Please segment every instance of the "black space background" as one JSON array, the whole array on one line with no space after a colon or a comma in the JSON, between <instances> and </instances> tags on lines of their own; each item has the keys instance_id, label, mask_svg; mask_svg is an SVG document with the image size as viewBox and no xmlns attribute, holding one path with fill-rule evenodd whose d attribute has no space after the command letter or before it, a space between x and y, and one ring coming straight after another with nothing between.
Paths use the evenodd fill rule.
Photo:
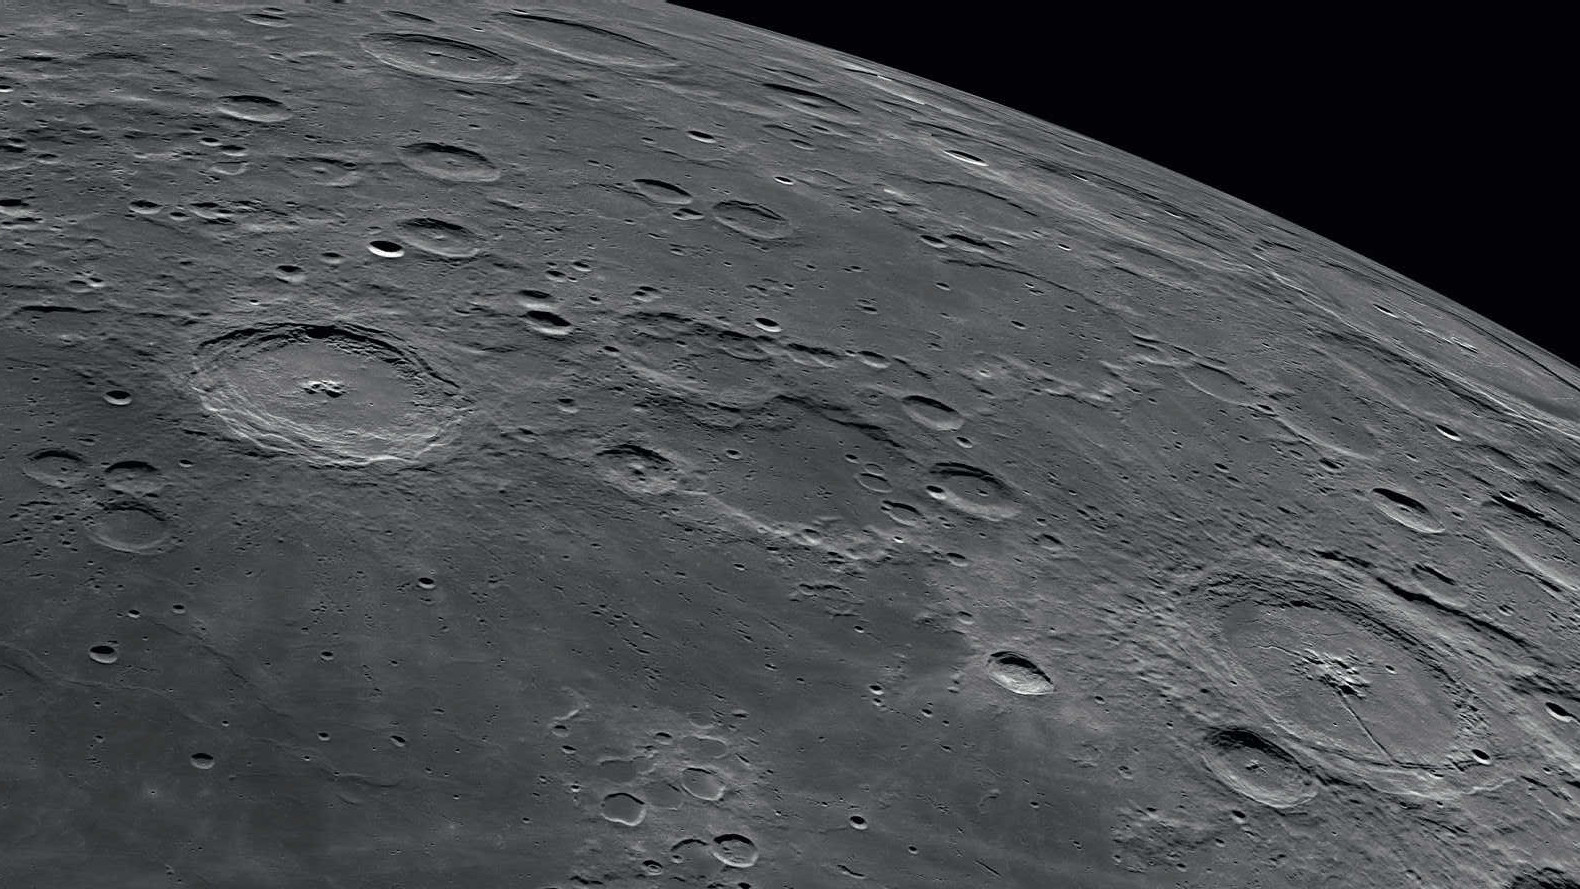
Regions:
<instances>
[{"instance_id":1,"label":"black space background","mask_svg":"<svg viewBox=\"0 0 1580 889\"><path fill-rule=\"evenodd\" d=\"M1456 17L1439 12L1389 20L1328 5L1268 4L1242 18L1178 8L1160 18L1150 6L1100 5L1079 10L1060 4L993 0L947 5L849 0L843 3L689 2L673 3L798 38L916 74L1003 104L1123 149L1252 203L1369 257L1580 365L1571 269L1577 260L1567 208L1571 204L1570 141L1559 134L1572 125L1575 73L1557 21L1489 7Z\"/></svg>"}]
</instances>

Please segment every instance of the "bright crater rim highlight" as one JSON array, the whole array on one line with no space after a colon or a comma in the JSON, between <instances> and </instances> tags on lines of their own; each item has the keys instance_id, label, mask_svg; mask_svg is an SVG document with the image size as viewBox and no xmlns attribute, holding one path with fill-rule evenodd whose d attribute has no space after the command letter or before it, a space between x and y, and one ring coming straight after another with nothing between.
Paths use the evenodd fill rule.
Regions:
<instances>
[{"instance_id":1,"label":"bright crater rim highlight","mask_svg":"<svg viewBox=\"0 0 1580 889\"><path fill-rule=\"evenodd\" d=\"M397 338L357 325L283 323L238 329L202 343L195 356L192 383L206 408L221 419L234 435L270 450L291 453L319 463L353 465L414 460L449 439L469 403L459 389Z\"/></svg>"}]
</instances>

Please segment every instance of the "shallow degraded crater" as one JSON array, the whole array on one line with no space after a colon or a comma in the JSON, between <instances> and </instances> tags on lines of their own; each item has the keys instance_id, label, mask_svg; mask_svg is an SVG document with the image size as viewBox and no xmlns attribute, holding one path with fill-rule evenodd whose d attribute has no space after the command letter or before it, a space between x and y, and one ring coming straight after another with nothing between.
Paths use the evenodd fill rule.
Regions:
<instances>
[{"instance_id":1,"label":"shallow degraded crater","mask_svg":"<svg viewBox=\"0 0 1580 889\"><path fill-rule=\"evenodd\" d=\"M1421 533L1434 534L1444 531L1444 525L1425 504L1403 493L1384 487L1377 487L1370 490L1368 495L1371 502L1382 514L1404 526Z\"/></svg>"},{"instance_id":2,"label":"shallow degraded crater","mask_svg":"<svg viewBox=\"0 0 1580 889\"><path fill-rule=\"evenodd\" d=\"M46 448L34 452L27 457L21 468L23 474L37 482L54 487L70 487L86 480L89 473L85 460L76 452L60 448Z\"/></svg>"},{"instance_id":3,"label":"shallow degraded crater","mask_svg":"<svg viewBox=\"0 0 1580 889\"><path fill-rule=\"evenodd\" d=\"M1180 368L1179 373L1188 385L1200 392L1225 403L1240 406L1250 406L1257 403L1259 395L1250 384L1224 369L1197 363Z\"/></svg>"},{"instance_id":4,"label":"shallow degraded crater","mask_svg":"<svg viewBox=\"0 0 1580 889\"><path fill-rule=\"evenodd\" d=\"M282 170L291 178L305 184L334 188L345 188L357 185L363 180L364 174L358 162L350 156L318 155L312 156L285 157L278 160Z\"/></svg>"},{"instance_id":5,"label":"shallow degraded crater","mask_svg":"<svg viewBox=\"0 0 1580 889\"><path fill-rule=\"evenodd\" d=\"M961 428L965 421L964 417L952 407L937 399L921 395L909 395L901 399L901 407L908 417L921 426L936 431L951 431Z\"/></svg>"},{"instance_id":6,"label":"shallow degraded crater","mask_svg":"<svg viewBox=\"0 0 1580 889\"><path fill-rule=\"evenodd\" d=\"M499 167L483 154L463 147L447 143L426 141L404 144L396 148L395 155L402 164L416 172L438 180L452 182L483 183L497 181L501 175Z\"/></svg>"},{"instance_id":7,"label":"shallow degraded crater","mask_svg":"<svg viewBox=\"0 0 1580 889\"><path fill-rule=\"evenodd\" d=\"M859 114L855 108L830 96L787 84L771 82L763 82L761 86L767 98L786 107L818 116L835 116L851 118Z\"/></svg>"},{"instance_id":8,"label":"shallow degraded crater","mask_svg":"<svg viewBox=\"0 0 1580 889\"><path fill-rule=\"evenodd\" d=\"M640 444L628 442L602 449L594 455L594 464L597 472L609 482L631 493L643 495L663 494L675 490L679 485L682 471L673 461L658 451Z\"/></svg>"},{"instance_id":9,"label":"shallow degraded crater","mask_svg":"<svg viewBox=\"0 0 1580 889\"><path fill-rule=\"evenodd\" d=\"M106 469L104 475L104 484L109 489L132 496L154 496L166 486L167 482L162 473L157 467L145 461L135 460L118 461Z\"/></svg>"},{"instance_id":10,"label":"shallow degraded crater","mask_svg":"<svg viewBox=\"0 0 1580 889\"><path fill-rule=\"evenodd\" d=\"M1315 776L1287 751L1255 730L1240 725L1212 729L1205 737L1202 758L1208 769L1226 786L1242 796L1273 808L1291 808L1313 799L1318 792L1319 784Z\"/></svg>"},{"instance_id":11,"label":"shallow degraded crater","mask_svg":"<svg viewBox=\"0 0 1580 889\"><path fill-rule=\"evenodd\" d=\"M964 513L987 519L1008 519L1020 513L1021 507L1010 487L989 471L963 463L946 462L935 464L929 471L930 482L926 487L927 492L936 499Z\"/></svg>"},{"instance_id":12,"label":"shallow degraded crater","mask_svg":"<svg viewBox=\"0 0 1580 889\"><path fill-rule=\"evenodd\" d=\"M632 181L632 187L641 196L655 203L673 206L682 206L693 202L692 195L679 186L666 181L652 178L639 178Z\"/></svg>"},{"instance_id":13,"label":"shallow degraded crater","mask_svg":"<svg viewBox=\"0 0 1580 889\"><path fill-rule=\"evenodd\" d=\"M754 239L763 240L777 240L789 236L793 231L793 227L789 221L773 210L760 204L736 200L726 200L714 204L711 209L713 218L720 225Z\"/></svg>"},{"instance_id":14,"label":"shallow degraded crater","mask_svg":"<svg viewBox=\"0 0 1580 889\"><path fill-rule=\"evenodd\" d=\"M446 259L467 259L477 256L483 248L484 238L477 232L459 223L446 219L434 217L415 217L402 220L395 227L401 238L409 245L431 255Z\"/></svg>"},{"instance_id":15,"label":"shallow degraded crater","mask_svg":"<svg viewBox=\"0 0 1580 889\"><path fill-rule=\"evenodd\" d=\"M686 792L697 799L705 801L717 801L723 797L726 787L723 780L711 770L699 767L688 767L681 773L681 784Z\"/></svg>"},{"instance_id":16,"label":"shallow degraded crater","mask_svg":"<svg viewBox=\"0 0 1580 889\"><path fill-rule=\"evenodd\" d=\"M293 112L283 103L268 97L252 95L234 95L221 98L216 104L216 109L219 113L235 119L258 123L277 123L285 121L294 116Z\"/></svg>"},{"instance_id":17,"label":"shallow degraded crater","mask_svg":"<svg viewBox=\"0 0 1580 889\"><path fill-rule=\"evenodd\" d=\"M485 48L461 41L413 32L392 33L381 32L365 35L361 40L361 47L375 59L401 71L465 83L503 83L515 80L518 75L516 62L508 57Z\"/></svg>"},{"instance_id":18,"label":"shallow degraded crater","mask_svg":"<svg viewBox=\"0 0 1580 889\"><path fill-rule=\"evenodd\" d=\"M391 335L357 325L280 323L239 329L202 343L196 352L191 382L206 409L218 416L235 436L272 450L294 454L317 462L346 465L414 460L450 438L468 403L456 385L439 374L408 345Z\"/></svg>"},{"instance_id":19,"label":"shallow degraded crater","mask_svg":"<svg viewBox=\"0 0 1580 889\"><path fill-rule=\"evenodd\" d=\"M512 11L498 16L493 20L500 33L522 43L565 57L597 65L625 68L659 68L677 64L673 56L655 46L627 35L583 22L527 11Z\"/></svg>"},{"instance_id":20,"label":"shallow degraded crater","mask_svg":"<svg viewBox=\"0 0 1580 889\"><path fill-rule=\"evenodd\" d=\"M126 500L116 500L101 505L89 513L83 521L88 538L104 547L121 552L136 554L151 554L165 551L173 547L175 540L169 519L163 512L141 502Z\"/></svg>"}]
</instances>

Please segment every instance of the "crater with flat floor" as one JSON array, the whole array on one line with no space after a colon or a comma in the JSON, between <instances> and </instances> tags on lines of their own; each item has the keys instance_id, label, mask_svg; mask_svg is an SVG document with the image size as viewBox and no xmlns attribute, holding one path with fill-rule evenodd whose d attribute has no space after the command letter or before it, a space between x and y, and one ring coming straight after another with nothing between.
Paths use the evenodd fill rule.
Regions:
<instances>
[{"instance_id":1,"label":"crater with flat floor","mask_svg":"<svg viewBox=\"0 0 1580 889\"><path fill-rule=\"evenodd\" d=\"M280 101L268 97L252 95L235 95L223 97L216 103L216 110L225 116L250 122L263 123L280 123L293 117L293 112Z\"/></svg>"},{"instance_id":2,"label":"crater with flat floor","mask_svg":"<svg viewBox=\"0 0 1580 889\"><path fill-rule=\"evenodd\" d=\"M1444 525L1436 518L1431 509L1421 502L1403 493L1384 487L1375 487L1370 490L1368 494L1370 500L1377 510L1394 521L1420 533L1433 534L1444 531Z\"/></svg>"},{"instance_id":3,"label":"crater with flat floor","mask_svg":"<svg viewBox=\"0 0 1580 889\"><path fill-rule=\"evenodd\" d=\"M794 231L791 223L774 210L759 204L736 200L728 200L715 203L712 208L713 218L722 226L758 240L775 240L785 238Z\"/></svg>"},{"instance_id":4,"label":"crater with flat floor","mask_svg":"<svg viewBox=\"0 0 1580 889\"><path fill-rule=\"evenodd\" d=\"M192 382L205 407L220 418L234 435L263 447L330 464L356 465L415 459L449 439L468 403L457 387L396 337L357 325L283 323L243 328L204 342L196 352Z\"/></svg>"},{"instance_id":5,"label":"crater with flat floor","mask_svg":"<svg viewBox=\"0 0 1580 889\"><path fill-rule=\"evenodd\" d=\"M1315 798L1319 787L1316 777L1287 751L1255 730L1240 725L1212 729L1204 739L1203 761L1209 770L1226 786L1240 795L1273 808L1291 808Z\"/></svg>"},{"instance_id":6,"label":"crater with flat floor","mask_svg":"<svg viewBox=\"0 0 1580 889\"><path fill-rule=\"evenodd\" d=\"M508 57L482 47L460 41L419 33L385 33L368 34L361 39L361 47L372 57L396 69L410 73L466 83L503 83L515 80L518 75L516 62Z\"/></svg>"},{"instance_id":7,"label":"crater with flat floor","mask_svg":"<svg viewBox=\"0 0 1580 889\"><path fill-rule=\"evenodd\" d=\"M476 151L448 143L426 141L403 144L395 149L395 155L402 164L418 173L443 181L453 182L482 183L497 181L501 175L501 169L486 156Z\"/></svg>"},{"instance_id":8,"label":"crater with flat floor","mask_svg":"<svg viewBox=\"0 0 1580 889\"><path fill-rule=\"evenodd\" d=\"M982 518L1000 520L1014 517L1022 510L1012 489L996 476L986 470L963 463L946 462L935 464L929 471L928 494L961 512Z\"/></svg>"},{"instance_id":9,"label":"crater with flat floor","mask_svg":"<svg viewBox=\"0 0 1580 889\"><path fill-rule=\"evenodd\" d=\"M964 417L952 407L940 400L921 395L909 395L900 400L901 406L907 416L918 424L935 431L949 431L961 428L964 424Z\"/></svg>"},{"instance_id":10,"label":"crater with flat floor","mask_svg":"<svg viewBox=\"0 0 1580 889\"><path fill-rule=\"evenodd\" d=\"M86 533L94 542L109 549L132 554L151 554L165 551L173 547L174 543L170 522L164 513L140 502L116 500L101 505L89 513L84 521Z\"/></svg>"},{"instance_id":11,"label":"crater with flat floor","mask_svg":"<svg viewBox=\"0 0 1580 889\"><path fill-rule=\"evenodd\" d=\"M446 259L468 259L480 254L485 239L472 229L450 220L433 217L415 217L402 220L395 227L400 236L410 245L426 253Z\"/></svg>"},{"instance_id":12,"label":"crater with flat floor","mask_svg":"<svg viewBox=\"0 0 1580 889\"><path fill-rule=\"evenodd\" d=\"M1440 647L1365 604L1359 580L1313 570L1296 570L1276 560L1236 564L1189 587L1181 612L1189 627L1180 634L1187 644L1182 656L1197 670L1206 672L1213 695L1240 712L1263 719L1304 752L1324 758L1330 765L1360 772L1386 786L1443 767L1456 761L1467 748L1483 745L1487 724L1471 687L1452 672Z\"/></svg>"},{"instance_id":13,"label":"crater with flat floor","mask_svg":"<svg viewBox=\"0 0 1580 889\"><path fill-rule=\"evenodd\" d=\"M106 469L104 475L104 483L109 489L133 496L151 496L157 494L167 483L158 467L144 461L134 460L118 461Z\"/></svg>"},{"instance_id":14,"label":"crater with flat floor","mask_svg":"<svg viewBox=\"0 0 1580 889\"><path fill-rule=\"evenodd\" d=\"M497 16L494 20L497 30L504 35L527 45L565 57L592 64L622 68L655 68L672 66L677 61L662 49L630 36L584 22L538 13L517 10Z\"/></svg>"},{"instance_id":15,"label":"crater with flat floor","mask_svg":"<svg viewBox=\"0 0 1580 889\"><path fill-rule=\"evenodd\" d=\"M713 771L698 767L688 767L681 773L681 783L686 792L699 800L716 801L722 798L726 789L723 780Z\"/></svg>"},{"instance_id":16,"label":"crater with flat floor","mask_svg":"<svg viewBox=\"0 0 1580 889\"><path fill-rule=\"evenodd\" d=\"M594 456L595 468L606 480L632 493L647 495L668 493L678 487L681 475L680 468L664 454L639 444L628 442L601 449Z\"/></svg>"},{"instance_id":17,"label":"crater with flat floor","mask_svg":"<svg viewBox=\"0 0 1580 889\"><path fill-rule=\"evenodd\" d=\"M655 203L677 206L687 205L693 201L692 195L677 185L662 180L651 178L639 178L632 181L632 188L641 196Z\"/></svg>"},{"instance_id":18,"label":"crater with flat floor","mask_svg":"<svg viewBox=\"0 0 1580 889\"><path fill-rule=\"evenodd\" d=\"M40 483L54 487L69 487L80 483L87 479L89 473L87 465L83 458L75 452L59 448L46 448L34 452L28 456L22 466L22 472L28 477Z\"/></svg>"},{"instance_id":19,"label":"crater with flat floor","mask_svg":"<svg viewBox=\"0 0 1580 889\"><path fill-rule=\"evenodd\" d=\"M645 819L647 806L643 800L629 793L619 792L606 795L600 805L600 813L605 820L628 827L636 827Z\"/></svg>"}]
</instances>

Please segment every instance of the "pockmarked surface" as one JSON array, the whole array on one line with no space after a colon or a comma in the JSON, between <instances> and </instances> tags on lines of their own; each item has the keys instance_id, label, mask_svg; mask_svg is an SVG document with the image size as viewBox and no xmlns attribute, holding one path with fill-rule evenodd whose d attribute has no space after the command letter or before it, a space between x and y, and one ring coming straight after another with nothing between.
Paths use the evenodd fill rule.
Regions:
<instances>
[{"instance_id":1,"label":"pockmarked surface","mask_svg":"<svg viewBox=\"0 0 1580 889\"><path fill-rule=\"evenodd\" d=\"M1526 341L1350 251L1204 186L1050 124L875 64L651 2L259 3L236 0L8 0L0 18L0 560L1 885L354 889L644 887L1439 887L1573 889L1580 872L1580 373Z\"/></svg>"}]
</instances>

